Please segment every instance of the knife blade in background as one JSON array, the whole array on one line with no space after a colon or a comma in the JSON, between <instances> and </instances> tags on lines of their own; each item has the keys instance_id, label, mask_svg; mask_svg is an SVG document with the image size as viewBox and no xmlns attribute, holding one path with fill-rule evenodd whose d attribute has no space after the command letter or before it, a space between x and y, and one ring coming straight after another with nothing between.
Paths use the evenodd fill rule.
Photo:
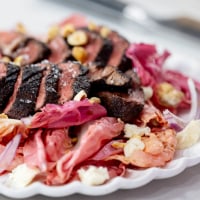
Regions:
<instances>
[{"instance_id":1,"label":"knife blade in background","mask_svg":"<svg viewBox=\"0 0 200 200\"><path fill-rule=\"evenodd\" d=\"M161 29L167 29L169 28L173 30L181 32L181 33L189 35L196 38L200 39L200 21L194 19L189 17L190 16L178 16L171 18L167 19L169 18L162 19L152 15L146 10L141 6L136 3L132 2L131 3L124 1L114 0L110 1L106 0L88 0L91 1L97 4L101 5L121 13L126 17L143 26L151 28Z\"/></svg>"}]
</instances>

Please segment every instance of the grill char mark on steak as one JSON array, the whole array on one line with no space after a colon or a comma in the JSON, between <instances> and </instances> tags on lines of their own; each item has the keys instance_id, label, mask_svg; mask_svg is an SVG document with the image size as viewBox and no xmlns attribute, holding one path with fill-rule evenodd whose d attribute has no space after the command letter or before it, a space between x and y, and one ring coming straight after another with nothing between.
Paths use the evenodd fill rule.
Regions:
<instances>
[{"instance_id":1,"label":"grill char mark on steak","mask_svg":"<svg viewBox=\"0 0 200 200\"><path fill-rule=\"evenodd\" d=\"M91 85L89 81L87 76L82 76L80 75L76 77L74 82L73 85L73 96L74 96L82 90L84 90L88 96L90 92Z\"/></svg>"},{"instance_id":2,"label":"grill char mark on steak","mask_svg":"<svg viewBox=\"0 0 200 200\"><path fill-rule=\"evenodd\" d=\"M20 68L17 66L10 63L0 63L0 113L3 112L3 111L7 104L11 95L13 94L15 83L20 72Z\"/></svg>"},{"instance_id":3,"label":"grill char mark on steak","mask_svg":"<svg viewBox=\"0 0 200 200\"><path fill-rule=\"evenodd\" d=\"M36 39L32 38L26 38L17 48L13 55L12 54L13 59L19 56L21 56L24 58L22 64L22 65L33 64L43 60L48 57L50 53L50 49L48 48L46 44Z\"/></svg>"},{"instance_id":4,"label":"grill char mark on steak","mask_svg":"<svg viewBox=\"0 0 200 200\"><path fill-rule=\"evenodd\" d=\"M43 69L34 65L32 66L25 66L22 71L23 71L22 77L22 81L17 93L16 98L12 106L8 112L7 113L10 118L20 119L24 117L26 117L33 114L35 110L35 106L38 94L39 88L43 74L42 73Z\"/></svg>"},{"instance_id":5,"label":"grill char mark on steak","mask_svg":"<svg viewBox=\"0 0 200 200\"><path fill-rule=\"evenodd\" d=\"M48 74L46 78L45 85L46 91L45 102L44 104L50 103L54 103L57 104L58 102L59 97L58 90L58 86L60 74L60 71L56 64L54 66L52 63L50 73Z\"/></svg>"},{"instance_id":6,"label":"grill char mark on steak","mask_svg":"<svg viewBox=\"0 0 200 200\"><path fill-rule=\"evenodd\" d=\"M122 56L120 64L118 65L118 69L124 72L130 70L132 70L132 61L125 55L126 51L127 50L125 50Z\"/></svg>"},{"instance_id":7,"label":"grill char mark on steak","mask_svg":"<svg viewBox=\"0 0 200 200\"><path fill-rule=\"evenodd\" d=\"M105 38L101 38L103 39L103 44L99 52L96 57L94 62L99 66L105 66L107 63L110 57L112 52L113 46L111 41Z\"/></svg>"},{"instance_id":8,"label":"grill char mark on steak","mask_svg":"<svg viewBox=\"0 0 200 200\"><path fill-rule=\"evenodd\" d=\"M113 116L117 118L119 118L125 122L129 122L130 123L134 121L134 119L138 117L142 110L144 106L144 97L143 93L141 89L133 90L129 89L128 93L111 92L107 91L98 92L97 96L101 99L102 105L104 105L108 112L109 117L110 116Z\"/></svg>"},{"instance_id":9,"label":"grill char mark on steak","mask_svg":"<svg viewBox=\"0 0 200 200\"><path fill-rule=\"evenodd\" d=\"M73 62L69 61L65 63L63 63L58 65L59 69L62 71L59 82L59 89L58 91L60 95L59 101L59 104L62 104L70 100L82 89L86 91L86 93L89 93L90 87L90 85L86 75L88 70L87 68L83 66L79 63L77 62Z\"/></svg>"},{"instance_id":10,"label":"grill char mark on steak","mask_svg":"<svg viewBox=\"0 0 200 200\"><path fill-rule=\"evenodd\" d=\"M22 76L23 70L21 69L18 76L14 86L14 90L13 93L9 99L9 100L3 112L6 113L12 108L12 106L16 99L17 93L22 81Z\"/></svg>"}]
</instances>

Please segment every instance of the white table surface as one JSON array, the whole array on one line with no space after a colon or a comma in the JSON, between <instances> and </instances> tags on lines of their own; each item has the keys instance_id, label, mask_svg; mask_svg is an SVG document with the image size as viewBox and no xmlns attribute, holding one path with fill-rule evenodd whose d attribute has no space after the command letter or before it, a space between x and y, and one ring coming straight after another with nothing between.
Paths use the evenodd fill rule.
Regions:
<instances>
[{"instance_id":1,"label":"white table surface","mask_svg":"<svg viewBox=\"0 0 200 200\"><path fill-rule=\"evenodd\" d=\"M169 19L179 17L184 17L182 16L188 17L192 19L200 21L200 11L199 13L200 5L200 1L198 0L152 0L118 0L120 1L132 4L136 3L144 8L151 14L156 17L160 17L162 19Z\"/></svg>"},{"instance_id":2,"label":"white table surface","mask_svg":"<svg viewBox=\"0 0 200 200\"><path fill-rule=\"evenodd\" d=\"M154 32L145 31L136 26L131 25L123 20L118 15L117 19L110 14L106 15L103 14L101 18L99 13L94 14L91 10L87 12L87 9L81 9L66 0L64 4L61 2L50 0L19 0L15 1L7 0L6 1L0 0L1 4L0 11L0 29L8 29L13 27L18 22L23 22L31 32L41 33L46 31L48 26L55 22L57 22L74 12L80 12L87 13L90 18L94 21L106 24L118 30L129 38L135 41L142 41L156 43L163 47L186 55L193 58L200 59L199 53L200 49L199 45L195 42L189 41L183 38L181 39L174 36L170 39ZM132 199L143 200L147 199L150 200L170 199L175 200L193 199L195 200L200 199L200 165L198 165L187 169L177 176L163 180L155 180L143 187L131 190L120 190L108 195L93 197L95 196L86 196L77 194L67 197L55 198L59 200L100 200L134 200ZM31 200L35 199L39 200L45 200L50 198L42 196L35 196L27 199ZM10 198L0 196L0 200L5 200Z\"/></svg>"}]
</instances>

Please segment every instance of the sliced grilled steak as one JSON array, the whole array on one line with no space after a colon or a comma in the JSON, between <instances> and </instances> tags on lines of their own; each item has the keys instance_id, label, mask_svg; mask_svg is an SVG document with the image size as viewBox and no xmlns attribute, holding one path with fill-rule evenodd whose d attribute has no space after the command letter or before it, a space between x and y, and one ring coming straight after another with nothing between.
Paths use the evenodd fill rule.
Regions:
<instances>
[{"instance_id":1,"label":"sliced grilled steak","mask_svg":"<svg viewBox=\"0 0 200 200\"><path fill-rule=\"evenodd\" d=\"M116 32L115 31L111 31L111 32L108 36L108 38L112 41L113 45L113 50L109 60L107 64L110 65L118 67L121 71L125 71L132 68L132 64L129 58L126 57L125 52L126 50L129 46L129 42L123 37Z\"/></svg>"},{"instance_id":2,"label":"sliced grilled steak","mask_svg":"<svg viewBox=\"0 0 200 200\"><path fill-rule=\"evenodd\" d=\"M84 90L88 96L89 96L91 85L87 76L82 76L80 75L76 77L74 82L73 85L73 92L74 92L73 96L74 96L82 90Z\"/></svg>"},{"instance_id":3,"label":"sliced grilled steak","mask_svg":"<svg viewBox=\"0 0 200 200\"><path fill-rule=\"evenodd\" d=\"M17 93L22 81L22 74L23 70L20 70L20 71L14 86L14 90L12 96L10 97L8 102L3 112L5 113L9 112L9 111L12 107L16 99Z\"/></svg>"},{"instance_id":4,"label":"sliced grilled steak","mask_svg":"<svg viewBox=\"0 0 200 200\"><path fill-rule=\"evenodd\" d=\"M48 59L50 62L55 63L60 63L66 61L71 55L71 51L63 37L59 36L56 37L48 43L48 45L51 51L51 53Z\"/></svg>"},{"instance_id":5,"label":"sliced grilled steak","mask_svg":"<svg viewBox=\"0 0 200 200\"><path fill-rule=\"evenodd\" d=\"M91 64L89 65L88 66L89 71L88 76L90 81L92 85L92 90L96 91L98 87L98 91L101 90L120 91L124 91L128 89L131 85L131 78L113 66L107 66L103 68L98 66L94 64Z\"/></svg>"},{"instance_id":6,"label":"sliced grilled steak","mask_svg":"<svg viewBox=\"0 0 200 200\"><path fill-rule=\"evenodd\" d=\"M137 88L141 86L141 83L139 78L136 72L133 71L133 69L131 69L127 70L126 72L124 72L127 76L131 78L131 87L136 89Z\"/></svg>"},{"instance_id":7,"label":"sliced grilled steak","mask_svg":"<svg viewBox=\"0 0 200 200\"><path fill-rule=\"evenodd\" d=\"M21 33L12 31L8 31L4 32L0 32L0 47L1 51L4 56L12 57L12 54L19 44L25 39L25 35Z\"/></svg>"},{"instance_id":8,"label":"sliced grilled steak","mask_svg":"<svg viewBox=\"0 0 200 200\"><path fill-rule=\"evenodd\" d=\"M51 66L50 73L47 75L45 83L46 94L45 99L45 103L43 104L52 103L56 103L54 104L58 103L59 96L58 91L58 87L60 74L61 72L57 65L51 64Z\"/></svg>"},{"instance_id":9,"label":"sliced grilled steak","mask_svg":"<svg viewBox=\"0 0 200 200\"><path fill-rule=\"evenodd\" d=\"M33 114L35 110L35 107L39 89L39 85L40 85L43 74L42 71L44 70L40 67L38 67L34 65L32 66L27 66L22 69L22 79L21 84L17 92L17 94L14 102L11 106L9 110L6 112L10 118L19 119L23 118L21 117L26 117Z\"/></svg>"},{"instance_id":10,"label":"sliced grilled steak","mask_svg":"<svg viewBox=\"0 0 200 200\"><path fill-rule=\"evenodd\" d=\"M125 54L127 49L125 49L123 54L122 57L120 64L118 65L118 69L119 69L124 72L128 70L131 70L132 68L132 63L131 59L128 58Z\"/></svg>"},{"instance_id":11,"label":"sliced grilled steak","mask_svg":"<svg viewBox=\"0 0 200 200\"><path fill-rule=\"evenodd\" d=\"M12 54L13 59L19 56L22 56L23 58L22 66L23 65L24 65L36 63L45 59L48 58L49 54L50 54L50 50L45 43L42 42L33 38L26 38L18 47L16 51Z\"/></svg>"},{"instance_id":12,"label":"sliced grilled steak","mask_svg":"<svg viewBox=\"0 0 200 200\"><path fill-rule=\"evenodd\" d=\"M132 122L138 117L142 110L144 106L144 95L142 90L140 89L134 90L134 91L130 89L127 93L112 92L104 91L97 93L98 97L100 97L102 104L103 105L104 105L108 112L108 115L111 116L119 118L125 122Z\"/></svg>"},{"instance_id":13,"label":"sliced grilled steak","mask_svg":"<svg viewBox=\"0 0 200 200\"><path fill-rule=\"evenodd\" d=\"M88 38L88 42L84 47L87 53L87 58L85 62L86 63L94 62L98 65L100 66L104 66L108 63L107 62L109 59L112 52L112 47L113 49L112 43L109 39L105 39L103 38L97 33L93 31L88 30L87 28L80 29L83 31L87 34Z\"/></svg>"},{"instance_id":14,"label":"sliced grilled steak","mask_svg":"<svg viewBox=\"0 0 200 200\"><path fill-rule=\"evenodd\" d=\"M45 67L45 70L43 72L43 77L40 85L39 94L37 100L36 107L36 111L40 109L42 107L47 103L55 103L62 104L70 100L82 89L86 91L87 92L89 92L90 86L89 82L87 76L86 78L87 69L88 68L84 67L77 62L73 62L69 61L70 62L63 63L56 65L46 62L39 64L41 67Z\"/></svg>"},{"instance_id":15,"label":"sliced grilled steak","mask_svg":"<svg viewBox=\"0 0 200 200\"><path fill-rule=\"evenodd\" d=\"M107 63L111 55L113 48L112 42L109 40L105 38L101 38L103 39L103 44L99 52L96 57L94 62L99 66L106 66Z\"/></svg>"},{"instance_id":16,"label":"sliced grilled steak","mask_svg":"<svg viewBox=\"0 0 200 200\"><path fill-rule=\"evenodd\" d=\"M14 89L15 83L20 72L20 68L17 66L10 63L0 63L0 113L3 112L3 111L6 106L8 102L10 97L12 96Z\"/></svg>"},{"instance_id":17,"label":"sliced grilled steak","mask_svg":"<svg viewBox=\"0 0 200 200\"><path fill-rule=\"evenodd\" d=\"M46 98L46 84L45 86L47 77L49 75L51 71L51 67L52 65L48 62L42 62L44 63L36 64L36 65L41 67L45 70L43 70L43 75L39 89L38 95L36 103L35 111L37 111L44 106Z\"/></svg>"},{"instance_id":18,"label":"sliced grilled steak","mask_svg":"<svg viewBox=\"0 0 200 200\"><path fill-rule=\"evenodd\" d=\"M85 90L86 93L89 93L90 89L90 84L86 74L88 70L87 68L83 66L79 63L77 62L73 62L69 61L65 63L63 63L58 65L62 72L60 77L59 84L59 91L60 97L58 102L61 104L65 103L67 101L71 100L79 91L84 90Z\"/></svg>"}]
</instances>

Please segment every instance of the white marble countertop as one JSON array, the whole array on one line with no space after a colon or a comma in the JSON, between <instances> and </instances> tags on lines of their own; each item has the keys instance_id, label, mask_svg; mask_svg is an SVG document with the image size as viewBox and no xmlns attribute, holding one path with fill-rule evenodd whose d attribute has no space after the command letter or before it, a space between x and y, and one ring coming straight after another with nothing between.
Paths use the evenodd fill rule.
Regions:
<instances>
[{"instance_id":1,"label":"white marble countertop","mask_svg":"<svg viewBox=\"0 0 200 200\"><path fill-rule=\"evenodd\" d=\"M143 187L131 190L120 190L108 195L93 197L95 196L86 196L77 194L67 197L55 198L59 200L99 200L131 200L135 199L140 200L157 200L163 199L178 200L199 199L200 191L200 165L198 165L187 169L177 176L163 180L155 180ZM65 4L50 0L20 0L16 1L6 0L7 1L0 0L1 4L0 11L0 29L11 28L18 22L23 22L31 32L44 32L51 23L59 21L73 12L81 12L86 13L86 11L70 4L67 7L67 0ZM94 15L88 11L88 15L95 21L96 19L98 22L107 24L119 30L129 38L132 38L136 41L144 41L158 44L162 47L165 47L171 50L199 59L199 49L197 44L190 41L181 42L179 41L184 41L184 37L182 40L173 36L172 39L163 37L155 32L156 33L145 31L136 26L128 30L127 27L130 28L130 24L119 18L116 19L110 15L100 18L99 15ZM29 197L28 200L45 200L50 198L41 196ZM0 200L5 200L10 198L0 196ZM125 28L121 27L124 23Z\"/></svg>"}]
</instances>

